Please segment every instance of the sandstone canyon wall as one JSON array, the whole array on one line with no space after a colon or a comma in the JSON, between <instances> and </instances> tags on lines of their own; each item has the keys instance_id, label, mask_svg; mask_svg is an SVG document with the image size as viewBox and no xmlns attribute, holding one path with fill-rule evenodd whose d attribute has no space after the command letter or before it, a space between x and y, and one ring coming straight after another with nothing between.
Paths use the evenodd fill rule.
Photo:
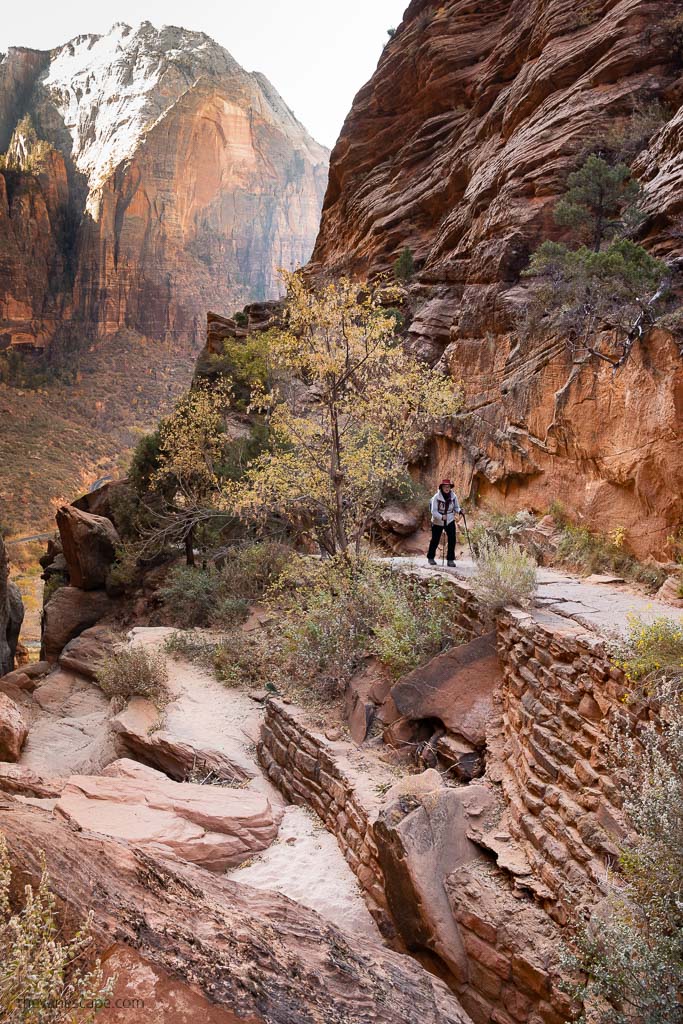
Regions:
<instances>
[{"instance_id":1,"label":"sandstone canyon wall","mask_svg":"<svg viewBox=\"0 0 683 1024\"><path fill-rule=\"evenodd\" d=\"M264 76L245 72L224 49L203 34L144 23L136 30L119 23L105 36L81 35L49 54L15 47L0 59L0 150L10 155L0 176L0 348L14 345L49 346L65 335L96 340L127 328L146 337L192 347L200 340L207 308L218 303L229 308L279 293L278 269L306 262L314 241L327 174L327 151L311 138Z\"/></svg>"},{"instance_id":2,"label":"sandstone canyon wall","mask_svg":"<svg viewBox=\"0 0 683 1024\"><path fill-rule=\"evenodd\" d=\"M655 253L673 260L683 254L679 221L683 211L682 123L683 59L680 4L666 0L594 0L578 5L561 0L412 0L372 79L358 94L331 157L330 178L311 270L366 275L389 271L403 246L413 249L417 271L409 287L409 342L433 364L439 362L465 384L466 414L433 443L424 474L454 473L460 490L498 507L544 509L558 497L573 516L602 531L625 526L627 542L639 555L662 555L683 517L683 459L681 455L683 372L679 337L655 331L618 373L596 360L574 366L563 337L525 340L515 335L515 313L524 294L519 275L543 237L560 237L551 210L584 146L610 130L629 127L634 116L656 101L663 119L633 166L645 189L645 220L638 238Z\"/></svg>"}]
</instances>

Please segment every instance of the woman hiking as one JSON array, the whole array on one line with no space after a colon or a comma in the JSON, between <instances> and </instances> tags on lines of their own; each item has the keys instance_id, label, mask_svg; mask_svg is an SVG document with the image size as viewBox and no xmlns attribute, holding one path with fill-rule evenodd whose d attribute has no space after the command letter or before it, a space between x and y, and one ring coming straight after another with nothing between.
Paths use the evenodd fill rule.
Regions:
<instances>
[{"instance_id":1,"label":"woman hiking","mask_svg":"<svg viewBox=\"0 0 683 1024\"><path fill-rule=\"evenodd\" d=\"M455 567L456 526L455 517L463 514L456 495L452 489L453 485L452 481L446 478L441 481L439 488L431 500L430 506L432 529L432 538L430 543L427 557L430 565L436 565L435 557L442 534L445 528L448 541L447 558L448 567Z\"/></svg>"}]
</instances>

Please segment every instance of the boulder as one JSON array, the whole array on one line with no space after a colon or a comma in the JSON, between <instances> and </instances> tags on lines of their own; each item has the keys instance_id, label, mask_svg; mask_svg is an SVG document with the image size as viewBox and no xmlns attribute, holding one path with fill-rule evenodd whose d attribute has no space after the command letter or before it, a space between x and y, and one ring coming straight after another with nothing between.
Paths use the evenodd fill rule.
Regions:
<instances>
[{"instance_id":1,"label":"boulder","mask_svg":"<svg viewBox=\"0 0 683 1024\"><path fill-rule=\"evenodd\" d=\"M32 692L38 684L38 680L31 677L21 669L17 669L0 677L0 688L3 692L7 692L8 687L14 690Z\"/></svg>"},{"instance_id":2,"label":"boulder","mask_svg":"<svg viewBox=\"0 0 683 1024\"><path fill-rule=\"evenodd\" d=\"M377 514L377 521L381 529L386 530L400 536L408 536L418 531L422 516L412 509L396 504L388 504Z\"/></svg>"},{"instance_id":3,"label":"boulder","mask_svg":"<svg viewBox=\"0 0 683 1024\"><path fill-rule=\"evenodd\" d=\"M391 675L373 658L362 672L352 678L348 683L345 694L345 713L352 739L359 745L364 742L373 723L379 706L385 701L391 689L392 682Z\"/></svg>"},{"instance_id":4,"label":"boulder","mask_svg":"<svg viewBox=\"0 0 683 1024\"><path fill-rule=\"evenodd\" d=\"M126 708L111 720L111 728L121 755L131 755L160 770L174 779L182 781L198 768L226 782L246 782L253 774L222 751L177 735L166 728L159 728L159 711L152 703L143 698L136 697L130 700Z\"/></svg>"},{"instance_id":5,"label":"boulder","mask_svg":"<svg viewBox=\"0 0 683 1024\"><path fill-rule=\"evenodd\" d=\"M485 767L485 762L482 752L461 738L447 735L443 735L436 740L436 752L439 758L448 765L452 778L465 783L483 775Z\"/></svg>"},{"instance_id":6,"label":"boulder","mask_svg":"<svg viewBox=\"0 0 683 1024\"><path fill-rule=\"evenodd\" d=\"M0 676L13 670L19 635L24 615L24 610L20 592L16 584L9 579L9 566L5 547L0 535Z\"/></svg>"},{"instance_id":7,"label":"boulder","mask_svg":"<svg viewBox=\"0 0 683 1024\"><path fill-rule=\"evenodd\" d=\"M111 598L103 591L85 591L74 586L58 588L45 607L43 615L42 646L41 656L50 662L55 662L67 643L110 613L115 606Z\"/></svg>"},{"instance_id":8,"label":"boulder","mask_svg":"<svg viewBox=\"0 0 683 1024\"><path fill-rule=\"evenodd\" d=\"M0 829L7 838L10 860L22 880L38 884L43 850L51 886L68 926L81 924L86 910L91 912L94 943L110 975L117 975L115 997L141 1000L122 1009L113 1006L103 1009L97 1019L110 1024L183 1024L200 1019L208 1024L330 1024L336 1020L372 1024L471 1024L455 995L414 960L381 945L350 943L346 935L312 911L273 891L260 891L187 863L162 857L150 848L143 850L86 830L75 830L60 818L8 797L0 803Z\"/></svg>"},{"instance_id":9,"label":"boulder","mask_svg":"<svg viewBox=\"0 0 683 1024\"><path fill-rule=\"evenodd\" d=\"M11 793L26 797L42 799L57 798L67 780L56 778L44 777L26 766L12 763L0 763L0 792Z\"/></svg>"},{"instance_id":10,"label":"boulder","mask_svg":"<svg viewBox=\"0 0 683 1024\"><path fill-rule=\"evenodd\" d=\"M61 506L56 517L64 554L68 568L70 585L85 590L92 590L104 587L109 569L116 557L116 548L120 543L120 538L112 522L105 517L81 511L71 506Z\"/></svg>"},{"instance_id":11,"label":"boulder","mask_svg":"<svg viewBox=\"0 0 683 1024\"><path fill-rule=\"evenodd\" d=\"M115 643L115 635L107 626L97 625L87 629L66 644L59 657L59 664L63 669L77 673L91 680L95 680L100 662L114 651Z\"/></svg>"},{"instance_id":12,"label":"boulder","mask_svg":"<svg viewBox=\"0 0 683 1024\"><path fill-rule=\"evenodd\" d=\"M16 762L20 755L22 747L28 734L28 726L23 712L16 702L4 693L0 693L0 761L9 762Z\"/></svg>"},{"instance_id":13,"label":"boulder","mask_svg":"<svg viewBox=\"0 0 683 1024\"><path fill-rule=\"evenodd\" d=\"M71 776L64 787L55 808L57 813L78 826L216 871L223 871L242 862L270 845L276 837L278 826L268 799L259 793L215 785L200 785L176 782L152 768L129 762L118 767L110 765L104 776Z\"/></svg>"},{"instance_id":14,"label":"boulder","mask_svg":"<svg viewBox=\"0 0 683 1024\"><path fill-rule=\"evenodd\" d=\"M683 573L674 573L666 578L664 582L657 592L656 596L656 600L677 608L683 608Z\"/></svg>"},{"instance_id":15,"label":"boulder","mask_svg":"<svg viewBox=\"0 0 683 1024\"><path fill-rule=\"evenodd\" d=\"M393 686L391 696L399 714L412 720L439 719L447 730L460 736L476 747L483 747L485 743L485 726L493 711L493 694L502 682L502 674L496 653L495 633L490 633L438 655L425 665L411 672Z\"/></svg>"},{"instance_id":16,"label":"boulder","mask_svg":"<svg viewBox=\"0 0 683 1024\"><path fill-rule=\"evenodd\" d=\"M428 770L402 789L395 789L396 797L381 813L374 826L374 834L378 849L378 857L384 878L387 901L399 933L409 950L429 950L439 958L458 985L468 981L468 958L459 929L444 888L445 881L458 867L483 858L483 854L467 835L469 817L463 797L472 787L461 790L444 786L438 772ZM494 797L483 789L486 799L493 805Z\"/></svg>"},{"instance_id":17,"label":"boulder","mask_svg":"<svg viewBox=\"0 0 683 1024\"><path fill-rule=\"evenodd\" d=\"M57 576L63 579L64 581L68 581L68 566L64 555L60 553L46 566L42 574L42 578L46 583L52 578Z\"/></svg>"},{"instance_id":18,"label":"boulder","mask_svg":"<svg viewBox=\"0 0 683 1024\"><path fill-rule=\"evenodd\" d=\"M57 669L48 675L33 692L31 714L32 723L27 741L22 753L21 763L41 776L52 777L79 774L94 774L117 757L109 724L112 714L111 703L97 686L80 675Z\"/></svg>"},{"instance_id":19,"label":"boulder","mask_svg":"<svg viewBox=\"0 0 683 1024\"><path fill-rule=\"evenodd\" d=\"M98 516L105 517L113 522L112 507L112 498L117 492L126 488L127 480L116 481L108 480L74 500L71 504L77 510Z\"/></svg>"},{"instance_id":20,"label":"boulder","mask_svg":"<svg viewBox=\"0 0 683 1024\"><path fill-rule=\"evenodd\" d=\"M63 550L61 541L56 534L55 536L47 541L46 550L39 560L39 564L46 570L53 565L58 556L63 556Z\"/></svg>"}]
</instances>

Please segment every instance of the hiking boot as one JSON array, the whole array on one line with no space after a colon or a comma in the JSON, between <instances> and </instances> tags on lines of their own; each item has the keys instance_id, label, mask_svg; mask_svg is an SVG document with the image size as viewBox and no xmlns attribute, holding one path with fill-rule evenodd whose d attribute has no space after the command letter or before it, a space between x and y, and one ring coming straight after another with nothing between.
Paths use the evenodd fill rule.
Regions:
<instances>
[{"instance_id":1,"label":"hiking boot","mask_svg":"<svg viewBox=\"0 0 683 1024\"><path fill-rule=\"evenodd\" d=\"M453 560L449 560L447 563L448 567L456 567L456 562Z\"/></svg>"},{"instance_id":2,"label":"hiking boot","mask_svg":"<svg viewBox=\"0 0 683 1024\"><path fill-rule=\"evenodd\" d=\"M436 566L436 562L435 559L432 558L428 558L428 563L433 566Z\"/></svg>"}]
</instances>

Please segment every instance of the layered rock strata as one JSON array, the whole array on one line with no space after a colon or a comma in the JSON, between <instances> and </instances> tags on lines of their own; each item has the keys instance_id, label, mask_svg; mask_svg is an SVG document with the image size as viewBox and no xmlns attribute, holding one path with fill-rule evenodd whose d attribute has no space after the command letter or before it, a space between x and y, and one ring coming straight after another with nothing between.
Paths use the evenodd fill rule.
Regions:
<instances>
[{"instance_id":1,"label":"layered rock strata","mask_svg":"<svg viewBox=\"0 0 683 1024\"><path fill-rule=\"evenodd\" d=\"M643 185L646 219L639 236L654 253L675 260L683 254L679 221L683 209L681 112L683 59L677 25L679 5L668 0L612 0L573 6L561 0L497 0L483 5L461 0L413 0L370 81L357 95L331 158L330 178L311 272L345 272L365 276L388 271L403 246L413 250L417 271L409 287L409 341L416 351L464 381L467 413L434 441L423 470L432 480L447 472L455 477L460 492L515 511L523 504L541 511L559 496L571 514L604 531L625 526L627 541L639 555L664 553L668 536L683 517L683 466L680 447L683 376L679 338L655 331L617 374L597 360L575 365L562 337L523 340L515 332L515 315L525 295L519 275L543 237L562 237L551 212L585 146L621 131L630 142L648 115L650 139L633 166Z\"/></svg>"},{"instance_id":2,"label":"layered rock strata","mask_svg":"<svg viewBox=\"0 0 683 1024\"><path fill-rule=\"evenodd\" d=\"M409 958L368 943L354 950L342 933L318 916L277 893L245 887L192 865L181 864L63 824L42 809L26 806L6 795L0 803L0 826L7 839L12 863L35 884L40 877L43 850L51 884L67 929L81 923L88 909L92 913L94 936L108 973L118 975L116 999L136 997L125 1009L125 1020L139 1024L152 1018L164 1024L201 1018L212 1024L318 1022L364 1021L380 1024L469 1024L469 1019L447 987ZM114 1001L100 1015L103 1021L116 1022L124 1019Z\"/></svg>"},{"instance_id":3,"label":"layered rock strata","mask_svg":"<svg viewBox=\"0 0 683 1024\"><path fill-rule=\"evenodd\" d=\"M306 261L313 246L327 174L327 151L310 137L263 74L245 72L223 48L204 35L169 26L158 30L146 21L136 30L119 22L106 36L83 35L48 53L12 47L0 62L0 150L9 150L9 163L0 174L0 345L48 346L64 334L65 324L91 339L130 329L146 337L192 346L200 340L206 309L217 302L228 308L279 294L278 267L291 268Z\"/></svg>"}]
</instances>

